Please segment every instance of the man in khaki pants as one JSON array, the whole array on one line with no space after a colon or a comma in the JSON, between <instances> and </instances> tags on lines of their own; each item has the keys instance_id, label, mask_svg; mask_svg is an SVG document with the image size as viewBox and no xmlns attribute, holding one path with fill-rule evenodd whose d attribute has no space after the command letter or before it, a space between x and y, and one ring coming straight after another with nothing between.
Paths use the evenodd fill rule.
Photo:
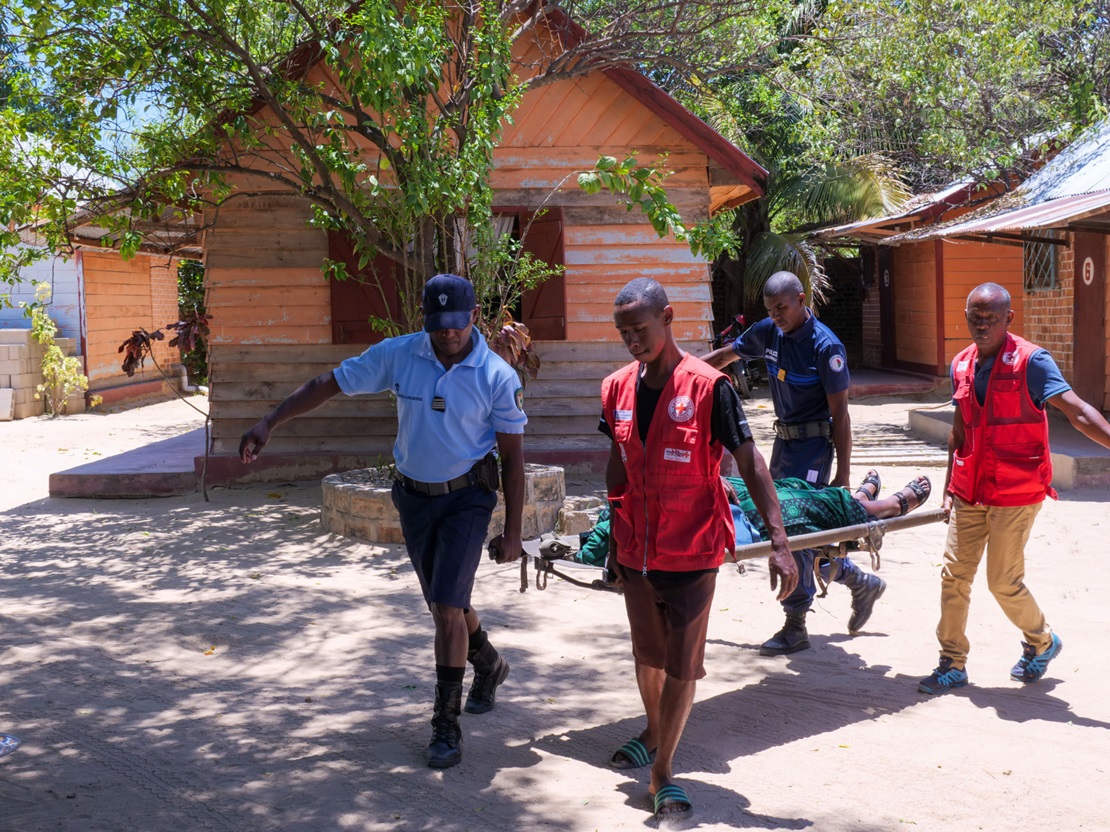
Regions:
<instances>
[{"instance_id":1,"label":"man in khaki pants","mask_svg":"<svg viewBox=\"0 0 1110 832\"><path fill-rule=\"evenodd\" d=\"M943 506L949 521L942 578L941 617L936 631L941 648L939 666L917 686L920 693L941 694L969 683L965 665L970 644L965 634L971 586L985 549L988 586L1009 620L1023 632L1023 653L1009 674L1013 680L1028 683L1039 681L1062 646L1024 582L1024 551L1034 520L1045 497L1057 497L1051 486L1052 472L1045 402L1061 410L1077 430L1110 449L1110 425L1098 410L1077 397L1047 351L1007 331L1013 319L1009 293L998 284L985 283L973 290L967 300L966 317L973 344L955 356L952 366L953 399L956 409L948 445L949 455Z\"/></svg>"}]
</instances>

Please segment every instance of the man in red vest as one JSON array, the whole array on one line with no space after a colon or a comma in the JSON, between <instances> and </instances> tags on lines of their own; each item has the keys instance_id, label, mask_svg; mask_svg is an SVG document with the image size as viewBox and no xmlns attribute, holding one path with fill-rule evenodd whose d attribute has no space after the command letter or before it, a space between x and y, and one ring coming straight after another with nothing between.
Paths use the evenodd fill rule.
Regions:
<instances>
[{"instance_id":1,"label":"man in red vest","mask_svg":"<svg viewBox=\"0 0 1110 832\"><path fill-rule=\"evenodd\" d=\"M1023 632L1023 653L1009 674L1013 680L1031 684L1043 677L1050 662L1063 648L1024 582L1024 550L1035 518L1045 497L1054 497L1046 402L1061 410L1076 429L1098 443L1110 449L1110 426L1100 412L1074 394L1047 351L1007 331L1014 316L1008 291L997 283L984 283L972 291L967 300L966 317L973 344L955 356L952 365L953 402L956 406L949 442L949 458L943 507L949 516L941 596L941 617L936 631L941 648L939 666L917 686L921 693L941 694L969 683L965 665L970 645L965 633L972 581L986 550L988 587L1011 622Z\"/></svg>"},{"instance_id":2,"label":"man in red vest","mask_svg":"<svg viewBox=\"0 0 1110 832\"><path fill-rule=\"evenodd\" d=\"M615 300L614 322L635 361L605 379L602 386L603 419L599 428L613 440L605 478L611 506L611 529L616 551L616 572L623 589L630 626L637 681L647 716L647 729L612 755L610 765L622 769L652 765L650 790L658 819L673 819L690 814L693 806L683 789L673 783L672 760L691 708L697 679L702 678L706 636L717 571L735 544L732 514L719 471L724 448L730 450L774 545L769 561L771 587L781 600L792 592L798 581L797 568L789 550L777 497L765 461L756 448L736 394L726 376L678 348L671 326L675 314L660 283L641 277L626 284Z\"/></svg>"}]
</instances>

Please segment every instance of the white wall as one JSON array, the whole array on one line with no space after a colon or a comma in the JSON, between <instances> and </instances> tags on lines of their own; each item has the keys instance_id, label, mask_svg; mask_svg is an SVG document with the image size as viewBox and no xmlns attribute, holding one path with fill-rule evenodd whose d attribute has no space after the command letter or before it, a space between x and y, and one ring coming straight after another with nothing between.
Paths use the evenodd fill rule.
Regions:
<instances>
[{"instance_id":1,"label":"white wall","mask_svg":"<svg viewBox=\"0 0 1110 832\"><path fill-rule=\"evenodd\" d=\"M36 262L22 271L22 279L11 292L11 300L16 308L0 308L0 328L29 329L30 323L18 306L19 301L28 302L34 301L34 287L37 283L46 282L51 285L53 292L48 311L59 327L58 337L73 338L80 344L81 319L80 304L80 262L79 257L66 261L59 257ZM0 285L0 294L7 291L7 285Z\"/></svg>"}]
</instances>

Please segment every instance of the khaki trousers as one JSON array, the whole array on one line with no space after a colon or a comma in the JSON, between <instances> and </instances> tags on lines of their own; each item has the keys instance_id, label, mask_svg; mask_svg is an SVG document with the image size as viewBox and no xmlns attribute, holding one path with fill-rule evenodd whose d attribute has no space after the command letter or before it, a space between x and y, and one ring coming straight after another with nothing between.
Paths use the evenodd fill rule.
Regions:
<instances>
[{"instance_id":1,"label":"khaki trousers","mask_svg":"<svg viewBox=\"0 0 1110 832\"><path fill-rule=\"evenodd\" d=\"M964 669L970 645L966 633L971 587L985 549L986 553L988 587L1010 621L1022 631L1024 639L1040 653L1051 645L1051 632L1039 607L1024 583L1024 550L1041 504L1015 507L975 506L955 496L945 548L945 565L942 572L941 615L937 630L942 656L950 657L953 667Z\"/></svg>"}]
</instances>

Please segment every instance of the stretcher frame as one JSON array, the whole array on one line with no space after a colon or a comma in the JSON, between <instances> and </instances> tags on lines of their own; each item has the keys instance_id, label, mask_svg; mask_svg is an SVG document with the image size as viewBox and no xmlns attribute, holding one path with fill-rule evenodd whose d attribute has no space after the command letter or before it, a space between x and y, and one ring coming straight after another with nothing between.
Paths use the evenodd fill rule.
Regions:
<instances>
[{"instance_id":1,"label":"stretcher frame","mask_svg":"<svg viewBox=\"0 0 1110 832\"><path fill-rule=\"evenodd\" d=\"M881 566L880 552L886 533L944 521L946 517L942 508L928 511L916 512L898 517L881 519L873 518L864 523L789 537L787 542L791 551L806 549L839 549L839 553L827 552L829 556L847 555L847 544L854 542L870 554L873 569L878 570ZM546 590L549 576L553 575L576 586L608 592L620 592L617 587L600 579L589 579L587 574L602 571L601 567L560 559L552 559L524 553L520 560L520 593L526 592L530 583L528 573L529 559L534 563L536 590ZM733 558L742 572L742 561L768 556L772 550L772 544L766 540L736 548ZM567 572L583 572L582 578L574 577Z\"/></svg>"}]
</instances>

